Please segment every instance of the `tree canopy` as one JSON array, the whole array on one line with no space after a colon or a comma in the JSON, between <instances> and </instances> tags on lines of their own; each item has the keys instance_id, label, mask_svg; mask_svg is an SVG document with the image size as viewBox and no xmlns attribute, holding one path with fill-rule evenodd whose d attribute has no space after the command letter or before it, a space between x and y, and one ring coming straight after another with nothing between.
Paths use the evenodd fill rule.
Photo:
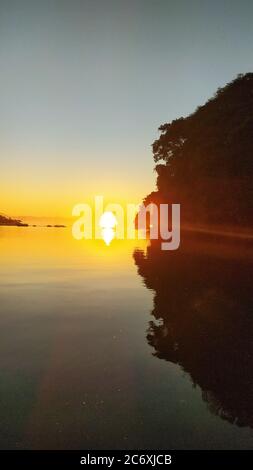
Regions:
<instances>
[{"instance_id":1,"label":"tree canopy","mask_svg":"<svg viewBox=\"0 0 253 470\"><path fill-rule=\"evenodd\" d=\"M199 175L208 176L248 176L253 174L252 158L253 154L253 72L239 76L225 87L218 90L214 97L209 100L205 105L201 106L192 114L187 117L174 120L159 127L160 137L153 144L153 153L155 162L163 161L170 169L170 175L179 179L183 179Z\"/></svg>"},{"instance_id":2,"label":"tree canopy","mask_svg":"<svg viewBox=\"0 0 253 470\"><path fill-rule=\"evenodd\" d=\"M153 192L144 200L146 203L163 199L182 204L184 210L184 218L192 220L193 214L201 222L232 222L235 218L240 222L247 225L253 225L250 221L250 214L252 210L253 191L252 187L253 165L253 72L244 75L240 75L234 80L223 88L218 89L214 97L208 100L206 104L197 108L195 112L187 117L174 120L159 127L160 136L152 145L157 175L157 186L158 192Z\"/></svg>"}]
</instances>

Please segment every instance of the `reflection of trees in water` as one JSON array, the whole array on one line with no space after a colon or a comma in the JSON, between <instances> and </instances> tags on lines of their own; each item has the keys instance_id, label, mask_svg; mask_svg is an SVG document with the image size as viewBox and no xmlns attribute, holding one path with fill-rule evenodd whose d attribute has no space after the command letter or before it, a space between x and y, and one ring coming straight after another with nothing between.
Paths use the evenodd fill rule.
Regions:
<instances>
[{"instance_id":1,"label":"reflection of trees in water","mask_svg":"<svg viewBox=\"0 0 253 470\"><path fill-rule=\"evenodd\" d=\"M193 382L201 387L203 399L207 402L211 411L240 426L253 426L253 329L252 294L253 265L248 256L240 256L240 247L231 245L231 256L223 257L208 253L203 248L199 254L197 242L187 249L171 252L161 252L160 244L152 243L146 254L142 251L135 251L134 256L135 262L147 288L154 290L154 307L152 313L154 319L150 321L147 333L147 341L155 349L154 356L179 364L190 375Z\"/></svg>"}]
</instances>

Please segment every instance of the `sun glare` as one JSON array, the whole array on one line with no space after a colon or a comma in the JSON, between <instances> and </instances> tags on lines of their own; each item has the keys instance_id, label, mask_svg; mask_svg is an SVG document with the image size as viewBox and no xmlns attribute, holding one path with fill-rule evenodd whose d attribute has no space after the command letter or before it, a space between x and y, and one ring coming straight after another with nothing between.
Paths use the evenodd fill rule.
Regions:
<instances>
[{"instance_id":1,"label":"sun glare","mask_svg":"<svg viewBox=\"0 0 253 470\"><path fill-rule=\"evenodd\" d=\"M113 228L117 225L117 221L115 216L111 211L107 211L103 213L100 219L100 220L99 224L101 228Z\"/></svg>"},{"instance_id":2,"label":"sun glare","mask_svg":"<svg viewBox=\"0 0 253 470\"><path fill-rule=\"evenodd\" d=\"M100 219L99 224L102 230L102 237L105 243L109 246L111 242L115 237L115 232L114 228L117 224L117 221L115 216L111 211L107 211L102 214L102 215Z\"/></svg>"}]
</instances>

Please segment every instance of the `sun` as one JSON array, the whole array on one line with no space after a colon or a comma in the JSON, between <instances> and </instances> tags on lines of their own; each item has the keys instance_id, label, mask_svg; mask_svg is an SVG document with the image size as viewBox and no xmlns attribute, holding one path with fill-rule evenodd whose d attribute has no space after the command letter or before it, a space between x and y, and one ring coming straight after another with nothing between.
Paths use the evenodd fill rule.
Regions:
<instances>
[{"instance_id":1,"label":"sun","mask_svg":"<svg viewBox=\"0 0 253 470\"><path fill-rule=\"evenodd\" d=\"M102 215L100 219L99 224L102 230L102 237L106 244L107 245L109 246L111 242L115 237L115 232L114 228L117 224L117 220L114 214L110 211L105 211Z\"/></svg>"},{"instance_id":2,"label":"sun","mask_svg":"<svg viewBox=\"0 0 253 470\"><path fill-rule=\"evenodd\" d=\"M114 228L117 224L117 220L113 212L109 211L105 211L100 218L99 224L101 228L107 229L110 228Z\"/></svg>"}]
</instances>

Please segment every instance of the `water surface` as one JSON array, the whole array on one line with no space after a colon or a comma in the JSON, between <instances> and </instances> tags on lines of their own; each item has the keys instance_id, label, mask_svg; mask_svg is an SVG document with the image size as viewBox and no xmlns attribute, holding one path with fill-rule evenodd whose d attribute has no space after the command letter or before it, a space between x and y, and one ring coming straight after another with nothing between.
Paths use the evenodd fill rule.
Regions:
<instances>
[{"instance_id":1,"label":"water surface","mask_svg":"<svg viewBox=\"0 0 253 470\"><path fill-rule=\"evenodd\" d=\"M109 248L102 242L82 242L72 239L70 229L0 227L0 310L0 448L5 449L90 449L143 448L184 449L253 448L253 414L252 395L253 387L252 304L251 299L252 265L248 247L241 251L226 243L219 250L216 243L192 244L185 250L175 253L161 253L156 245L148 246L143 242L113 241Z\"/></svg>"}]
</instances>

